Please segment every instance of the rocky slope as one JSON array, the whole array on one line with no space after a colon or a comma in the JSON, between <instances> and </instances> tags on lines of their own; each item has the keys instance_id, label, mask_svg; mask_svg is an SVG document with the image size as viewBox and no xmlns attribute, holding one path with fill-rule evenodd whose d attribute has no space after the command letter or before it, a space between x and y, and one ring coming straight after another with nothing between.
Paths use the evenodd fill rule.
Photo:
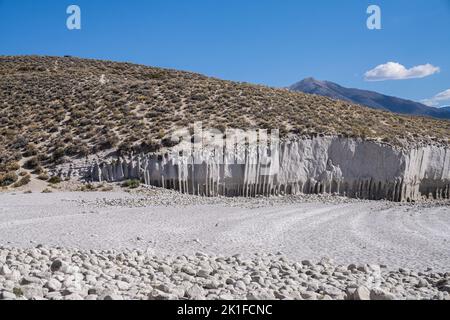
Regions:
<instances>
[{"instance_id":1,"label":"rocky slope","mask_svg":"<svg viewBox=\"0 0 450 320\"><path fill-rule=\"evenodd\" d=\"M26 184L28 172L47 180L46 170L53 174L71 176L76 175L95 181L114 181L133 178L140 179L148 184L172 188L185 192L207 195L236 195L249 196L275 194L317 193L334 193L371 199L384 198L397 201L418 200L424 197L449 198L449 154L450 122L425 118L400 116L322 97L252 85L218 80L191 73L153 68L129 64L71 58L31 57L0 57L0 173L0 184ZM216 128L223 131L227 128L280 130L281 140L277 146L236 149L234 145L214 150L216 157L201 151L192 155L163 155L175 146L170 135L177 129L186 128L192 132L195 121L202 121L207 128ZM82 165L77 158L88 157ZM128 158L131 152L139 155Z\"/></svg>"}]
</instances>

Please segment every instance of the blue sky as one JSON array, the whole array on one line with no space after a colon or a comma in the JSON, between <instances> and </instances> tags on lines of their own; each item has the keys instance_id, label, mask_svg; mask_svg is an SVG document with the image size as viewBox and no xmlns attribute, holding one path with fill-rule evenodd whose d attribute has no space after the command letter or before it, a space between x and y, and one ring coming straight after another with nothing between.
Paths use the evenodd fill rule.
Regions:
<instances>
[{"instance_id":1,"label":"blue sky","mask_svg":"<svg viewBox=\"0 0 450 320\"><path fill-rule=\"evenodd\" d=\"M330 80L346 86L378 91L383 93L416 100L428 99L450 88L450 0L371 0L317 0L313 1L291 0L118 0L111 1L103 0L0 0L0 55L38 54L43 55L66 55L122 61L193 71L220 78L283 87L310 76L323 80ZM419 79L377 81L365 81L364 73L388 62L396 62L407 68L429 64L441 71ZM81 7L82 30L71 31L66 28L66 8L73 3ZM366 9L371 4L379 5L382 11L382 30L368 30ZM438 104L448 104L442 98Z\"/></svg>"}]
</instances>

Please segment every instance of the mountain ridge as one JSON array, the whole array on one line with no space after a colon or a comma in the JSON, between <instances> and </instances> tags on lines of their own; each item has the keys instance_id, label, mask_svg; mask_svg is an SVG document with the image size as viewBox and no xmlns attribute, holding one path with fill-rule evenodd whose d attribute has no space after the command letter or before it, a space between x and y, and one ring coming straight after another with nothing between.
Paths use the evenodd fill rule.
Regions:
<instances>
[{"instance_id":1,"label":"mountain ridge","mask_svg":"<svg viewBox=\"0 0 450 320\"><path fill-rule=\"evenodd\" d=\"M296 83L289 87L290 90L310 94L314 94L327 97L334 99L341 100L369 107L370 108L408 115L424 116L450 120L450 108L438 108L430 107L415 101L400 98L393 96L386 95L373 91L345 87L330 81L321 81L310 77Z\"/></svg>"}]
</instances>

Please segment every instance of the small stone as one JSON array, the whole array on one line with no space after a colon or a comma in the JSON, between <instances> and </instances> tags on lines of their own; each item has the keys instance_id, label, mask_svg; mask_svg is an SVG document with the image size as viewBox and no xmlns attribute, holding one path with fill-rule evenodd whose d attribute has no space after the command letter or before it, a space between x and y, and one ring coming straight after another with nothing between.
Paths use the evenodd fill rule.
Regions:
<instances>
[{"instance_id":1,"label":"small stone","mask_svg":"<svg viewBox=\"0 0 450 320\"><path fill-rule=\"evenodd\" d=\"M220 287L220 283L219 282L215 280L210 280L212 281L209 281L204 284L204 288L209 289L213 289L211 290L218 289Z\"/></svg>"},{"instance_id":2,"label":"small stone","mask_svg":"<svg viewBox=\"0 0 450 320\"><path fill-rule=\"evenodd\" d=\"M420 279L416 286L418 288L424 288L429 286L429 283L424 279Z\"/></svg>"},{"instance_id":3,"label":"small stone","mask_svg":"<svg viewBox=\"0 0 450 320\"><path fill-rule=\"evenodd\" d=\"M309 267L313 266L313 263L309 260L303 260L302 263L303 266L309 266Z\"/></svg>"},{"instance_id":4,"label":"small stone","mask_svg":"<svg viewBox=\"0 0 450 320\"><path fill-rule=\"evenodd\" d=\"M11 272L10 268L5 264L0 268L0 275L5 276L10 274Z\"/></svg>"},{"instance_id":5,"label":"small stone","mask_svg":"<svg viewBox=\"0 0 450 320\"><path fill-rule=\"evenodd\" d=\"M184 298L185 294L185 288L179 287L173 287L175 288L171 288L168 293L174 295L178 298L180 299Z\"/></svg>"},{"instance_id":6,"label":"small stone","mask_svg":"<svg viewBox=\"0 0 450 320\"><path fill-rule=\"evenodd\" d=\"M123 300L123 297L119 295L115 294L111 294L109 295L104 295L101 300Z\"/></svg>"},{"instance_id":7,"label":"small stone","mask_svg":"<svg viewBox=\"0 0 450 320\"><path fill-rule=\"evenodd\" d=\"M51 291L59 291L61 289L62 285L58 280L54 279L50 279L46 284L45 287L49 289Z\"/></svg>"},{"instance_id":8,"label":"small stone","mask_svg":"<svg viewBox=\"0 0 450 320\"><path fill-rule=\"evenodd\" d=\"M450 293L450 284L445 284L447 285L443 285L439 287L439 290L442 292Z\"/></svg>"},{"instance_id":9,"label":"small stone","mask_svg":"<svg viewBox=\"0 0 450 320\"><path fill-rule=\"evenodd\" d=\"M197 252L194 254L198 257L203 258L208 258L208 255L205 253L201 252Z\"/></svg>"},{"instance_id":10,"label":"small stone","mask_svg":"<svg viewBox=\"0 0 450 320\"><path fill-rule=\"evenodd\" d=\"M113 289L105 289L100 291L102 292L99 295L99 300L112 300L107 297L111 297L116 295L116 291ZM88 294L92 294L92 290L90 293L88 290Z\"/></svg>"},{"instance_id":11,"label":"small stone","mask_svg":"<svg viewBox=\"0 0 450 320\"><path fill-rule=\"evenodd\" d=\"M158 290L153 290L148 296L148 300L178 300L178 297L172 294L165 293Z\"/></svg>"},{"instance_id":12,"label":"small stone","mask_svg":"<svg viewBox=\"0 0 450 320\"><path fill-rule=\"evenodd\" d=\"M333 287L329 287L331 286L328 287L324 290L326 294L332 297L336 297L342 295L342 291L337 288Z\"/></svg>"},{"instance_id":13,"label":"small stone","mask_svg":"<svg viewBox=\"0 0 450 320\"><path fill-rule=\"evenodd\" d=\"M165 284L160 284L155 287L155 288L160 291L166 293L170 293L171 289L171 287L169 285Z\"/></svg>"},{"instance_id":14,"label":"small stone","mask_svg":"<svg viewBox=\"0 0 450 320\"><path fill-rule=\"evenodd\" d=\"M38 284L42 284L43 281L40 278L28 276L24 276L21 281L21 285Z\"/></svg>"},{"instance_id":15,"label":"small stone","mask_svg":"<svg viewBox=\"0 0 450 320\"><path fill-rule=\"evenodd\" d=\"M9 280L5 280L3 283L3 289L6 291L12 291L13 287L14 289L15 283L16 282ZM0 282L2 282L2 280L0 277Z\"/></svg>"},{"instance_id":16,"label":"small stone","mask_svg":"<svg viewBox=\"0 0 450 320\"><path fill-rule=\"evenodd\" d=\"M48 299L41 297L37 296L39 297L35 297L30 300L37 301L47 301Z\"/></svg>"},{"instance_id":17,"label":"small stone","mask_svg":"<svg viewBox=\"0 0 450 320\"><path fill-rule=\"evenodd\" d=\"M188 266L183 266L181 270L183 272L189 275L193 276L197 275L196 274L195 270Z\"/></svg>"},{"instance_id":18,"label":"small stone","mask_svg":"<svg viewBox=\"0 0 450 320\"><path fill-rule=\"evenodd\" d=\"M64 296L64 300L69 300L76 301L85 300L78 294L74 293L66 296Z\"/></svg>"},{"instance_id":19,"label":"small stone","mask_svg":"<svg viewBox=\"0 0 450 320\"><path fill-rule=\"evenodd\" d=\"M63 297L62 296L60 292L49 292L46 296L47 299L52 300L62 300Z\"/></svg>"},{"instance_id":20,"label":"small stone","mask_svg":"<svg viewBox=\"0 0 450 320\"><path fill-rule=\"evenodd\" d=\"M315 281L308 282L304 282L305 286L307 287L307 291L315 292L319 290L320 283L318 281L314 280Z\"/></svg>"},{"instance_id":21,"label":"small stone","mask_svg":"<svg viewBox=\"0 0 450 320\"><path fill-rule=\"evenodd\" d=\"M63 296L67 296L75 293L79 293L79 288L72 287L68 287L61 292L61 293Z\"/></svg>"},{"instance_id":22,"label":"small stone","mask_svg":"<svg viewBox=\"0 0 450 320\"><path fill-rule=\"evenodd\" d=\"M34 284L28 284L30 285L25 285L20 288L22 293L25 298L30 300L31 299L36 298L43 297L43 289L40 285Z\"/></svg>"},{"instance_id":23,"label":"small stone","mask_svg":"<svg viewBox=\"0 0 450 320\"><path fill-rule=\"evenodd\" d=\"M117 281L117 283L116 284L119 289L120 290L125 291L129 289L129 284L123 281Z\"/></svg>"},{"instance_id":24,"label":"small stone","mask_svg":"<svg viewBox=\"0 0 450 320\"><path fill-rule=\"evenodd\" d=\"M272 295L264 291L260 291L262 290L254 292L248 294L247 297L248 300L260 301L265 300L274 300L275 297Z\"/></svg>"},{"instance_id":25,"label":"small stone","mask_svg":"<svg viewBox=\"0 0 450 320\"><path fill-rule=\"evenodd\" d=\"M275 291L274 294L275 298L281 300L285 300L289 298L285 295L277 291Z\"/></svg>"},{"instance_id":26,"label":"small stone","mask_svg":"<svg viewBox=\"0 0 450 320\"><path fill-rule=\"evenodd\" d=\"M353 295L353 300L370 300L370 292L366 287L362 286L359 286L355 291Z\"/></svg>"},{"instance_id":27,"label":"small stone","mask_svg":"<svg viewBox=\"0 0 450 320\"><path fill-rule=\"evenodd\" d=\"M368 268L374 273L375 273L379 274L381 271L381 267L379 265L371 264L372 265L368 265Z\"/></svg>"},{"instance_id":28,"label":"small stone","mask_svg":"<svg viewBox=\"0 0 450 320\"><path fill-rule=\"evenodd\" d=\"M357 267L358 272L359 271L367 274L370 273L370 270L368 265L359 265L361 266Z\"/></svg>"},{"instance_id":29,"label":"small stone","mask_svg":"<svg viewBox=\"0 0 450 320\"><path fill-rule=\"evenodd\" d=\"M203 278L209 278L211 271L204 269L202 269L197 272L197 276Z\"/></svg>"},{"instance_id":30,"label":"small stone","mask_svg":"<svg viewBox=\"0 0 450 320\"><path fill-rule=\"evenodd\" d=\"M403 268L399 268L399 272L404 275L409 276L411 272L409 269Z\"/></svg>"},{"instance_id":31,"label":"small stone","mask_svg":"<svg viewBox=\"0 0 450 320\"><path fill-rule=\"evenodd\" d=\"M93 288L90 288L88 291L88 295L97 295L97 289Z\"/></svg>"},{"instance_id":32,"label":"small stone","mask_svg":"<svg viewBox=\"0 0 450 320\"><path fill-rule=\"evenodd\" d=\"M239 289L243 291L247 290L246 289L246 286L244 282L241 280L239 280L235 282L234 286Z\"/></svg>"},{"instance_id":33,"label":"small stone","mask_svg":"<svg viewBox=\"0 0 450 320\"><path fill-rule=\"evenodd\" d=\"M185 296L190 299L193 300L204 300L205 296L204 290L197 285L196 284L187 289L185 295Z\"/></svg>"},{"instance_id":34,"label":"small stone","mask_svg":"<svg viewBox=\"0 0 450 320\"><path fill-rule=\"evenodd\" d=\"M320 261L320 264L324 266L329 266L334 264L334 263L333 259L327 257L323 257Z\"/></svg>"},{"instance_id":35,"label":"small stone","mask_svg":"<svg viewBox=\"0 0 450 320\"><path fill-rule=\"evenodd\" d=\"M50 268L52 272L56 272L60 270L62 268L63 264L60 260L56 260L54 261L53 261Z\"/></svg>"},{"instance_id":36,"label":"small stone","mask_svg":"<svg viewBox=\"0 0 450 320\"><path fill-rule=\"evenodd\" d=\"M6 275L5 278L11 281L15 282L19 282L22 276L21 273L17 270L12 270L12 272Z\"/></svg>"},{"instance_id":37,"label":"small stone","mask_svg":"<svg viewBox=\"0 0 450 320\"><path fill-rule=\"evenodd\" d=\"M167 276L170 276L172 273L172 268L166 265L162 265L158 268L158 272L161 272Z\"/></svg>"},{"instance_id":38,"label":"small stone","mask_svg":"<svg viewBox=\"0 0 450 320\"><path fill-rule=\"evenodd\" d=\"M301 293L302 298L306 300L318 300L318 296L317 293L313 292L303 292L305 293Z\"/></svg>"},{"instance_id":39,"label":"small stone","mask_svg":"<svg viewBox=\"0 0 450 320\"><path fill-rule=\"evenodd\" d=\"M12 300L17 298L15 294L7 291L4 291L0 293L0 299L5 300Z\"/></svg>"},{"instance_id":40,"label":"small stone","mask_svg":"<svg viewBox=\"0 0 450 320\"><path fill-rule=\"evenodd\" d=\"M395 296L392 294L385 291L381 289L372 289L370 293L370 300L396 300Z\"/></svg>"},{"instance_id":41,"label":"small stone","mask_svg":"<svg viewBox=\"0 0 450 320\"><path fill-rule=\"evenodd\" d=\"M351 271L357 270L357 266L354 264L350 264L347 269Z\"/></svg>"}]
</instances>

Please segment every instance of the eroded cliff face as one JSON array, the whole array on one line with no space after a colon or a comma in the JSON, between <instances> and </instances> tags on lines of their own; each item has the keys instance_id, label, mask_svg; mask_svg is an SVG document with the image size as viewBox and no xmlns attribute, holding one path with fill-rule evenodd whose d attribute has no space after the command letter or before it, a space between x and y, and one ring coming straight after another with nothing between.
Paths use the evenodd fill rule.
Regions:
<instances>
[{"instance_id":1,"label":"eroded cliff face","mask_svg":"<svg viewBox=\"0 0 450 320\"><path fill-rule=\"evenodd\" d=\"M334 193L355 198L379 200L384 199L395 201L415 201L423 198L446 199L450 198L450 149L446 147L419 147L408 150L403 150L375 142L335 137L320 137L312 139L299 139L281 143L278 147L253 148L244 148L236 152L218 151L213 153L198 151L189 156L182 156L177 153L165 156L139 155L127 160L121 159L108 163L94 164L88 169L87 176L93 181L118 181L134 178L140 179L149 185L174 189L184 193L208 196L226 195L231 196L283 195L288 194Z\"/></svg>"}]
</instances>

